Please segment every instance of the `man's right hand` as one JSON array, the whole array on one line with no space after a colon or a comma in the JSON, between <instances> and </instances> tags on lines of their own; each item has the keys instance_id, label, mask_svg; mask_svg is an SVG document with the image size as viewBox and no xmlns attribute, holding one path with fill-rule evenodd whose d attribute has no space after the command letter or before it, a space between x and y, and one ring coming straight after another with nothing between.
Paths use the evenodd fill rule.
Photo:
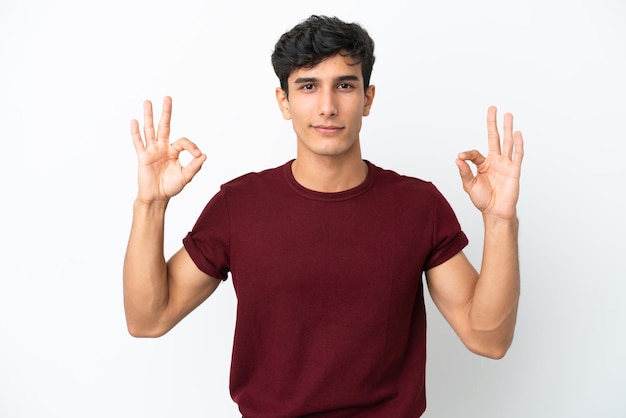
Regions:
<instances>
[{"instance_id":1,"label":"man's right hand","mask_svg":"<svg viewBox=\"0 0 626 418\"><path fill-rule=\"evenodd\" d=\"M138 200L148 204L158 201L167 201L182 190L192 179L200 169L207 157L199 149L193 142L186 138L181 138L174 142L169 142L172 101L171 97L164 97L162 112L156 133L154 128L152 104L149 100L144 102L144 132L145 142L140 133L138 120L131 120L131 133L133 142L138 158ZM182 166L179 160L179 156L182 151L187 151L192 155L192 159L186 166Z\"/></svg>"}]
</instances>

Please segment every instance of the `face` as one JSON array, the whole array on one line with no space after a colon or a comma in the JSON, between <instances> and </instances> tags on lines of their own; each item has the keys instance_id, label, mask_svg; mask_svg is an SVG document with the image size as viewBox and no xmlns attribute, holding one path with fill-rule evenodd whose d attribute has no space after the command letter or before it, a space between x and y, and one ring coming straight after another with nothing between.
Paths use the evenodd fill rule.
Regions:
<instances>
[{"instance_id":1,"label":"face","mask_svg":"<svg viewBox=\"0 0 626 418\"><path fill-rule=\"evenodd\" d=\"M291 120L298 140L298 159L314 156L335 157L353 155L357 158L361 159L359 137L363 117L368 115L374 98L374 86L369 86L365 91L360 65L350 65L352 58L335 55L310 68L302 68L295 71L288 77L289 97L278 87L276 94L279 107L285 119Z\"/></svg>"}]
</instances>

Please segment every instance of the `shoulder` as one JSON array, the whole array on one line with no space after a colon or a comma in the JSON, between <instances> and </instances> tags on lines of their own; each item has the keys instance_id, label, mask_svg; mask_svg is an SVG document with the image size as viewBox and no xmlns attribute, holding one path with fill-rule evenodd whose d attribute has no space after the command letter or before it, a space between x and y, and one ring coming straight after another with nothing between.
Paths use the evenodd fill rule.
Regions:
<instances>
[{"instance_id":1,"label":"shoulder","mask_svg":"<svg viewBox=\"0 0 626 418\"><path fill-rule=\"evenodd\" d=\"M290 161L277 167L269 168L261 171L249 172L233 179L221 185L222 191L228 193L253 190L257 188L266 188L281 181L284 177L284 171L290 163Z\"/></svg>"},{"instance_id":2,"label":"shoulder","mask_svg":"<svg viewBox=\"0 0 626 418\"><path fill-rule=\"evenodd\" d=\"M400 174L393 170L378 167L370 163L373 170L377 171L375 184L374 188L378 198L388 200L390 204L401 205L410 210L419 210L423 213L430 213L434 216L438 216L441 211L446 212L451 210L450 203L436 186L433 182L409 175Z\"/></svg>"},{"instance_id":3,"label":"shoulder","mask_svg":"<svg viewBox=\"0 0 626 418\"><path fill-rule=\"evenodd\" d=\"M388 189L394 192L404 192L412 194L417 193L424 195L438 194L438 190L432 182L416 177L398 173L398 172L391 169L382 168L375 165L368 161L371 170L373 170L376 174L376 182L377 186L384 189Z\"/></svg>"}]
</instances>

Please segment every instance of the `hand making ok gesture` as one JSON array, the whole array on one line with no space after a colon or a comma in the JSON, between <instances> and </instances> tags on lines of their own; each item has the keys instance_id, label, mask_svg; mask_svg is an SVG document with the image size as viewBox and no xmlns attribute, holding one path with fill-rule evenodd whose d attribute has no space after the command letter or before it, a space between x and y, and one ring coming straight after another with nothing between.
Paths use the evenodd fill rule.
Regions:
<instances>
[{"instance_id":1,"label":"hand making ok gesture","mask_svg":"<svg viewBox=\"0 0 626 418\"><path fill-rule=\"evenodd\" d=\"M188 184L199 170L206 159L206 155L202 153L196 145L186 138L181 138L174 142L169 142L172 101L170 97L165 97L163 101L162 114L155 134L153 119L152 102L144 101L144 139L142 139L137 120L131 120L131 133L133 142L138 158L138 199L145 202L165 201L177 194ZM192 159L186 166L182 166L179 159L180 153L186 151L192 155Z\"/></svg>"},{"instance_id":2,"label":"hand making ok gesture","mask_svg":"<svg viewBox=\"0 0 626 418\"><path fill-rule=\"evenodd\" d=\"M522 161L524 152L522 135L520 131L513 132L513 117L511 113L504 114L504 137L501 145L496 120L496 108L492 105L488 110L487 119L488 141L488 153L487 158L475 150L460 153L456 162L459 169L464 189L468 194L474 205L486 216L494 216L501 219L513 219L516 215L516 205L519 194L519 183ZM477 167L475 176L467 162L469 160Z\"/></svg>"}]
</instances>

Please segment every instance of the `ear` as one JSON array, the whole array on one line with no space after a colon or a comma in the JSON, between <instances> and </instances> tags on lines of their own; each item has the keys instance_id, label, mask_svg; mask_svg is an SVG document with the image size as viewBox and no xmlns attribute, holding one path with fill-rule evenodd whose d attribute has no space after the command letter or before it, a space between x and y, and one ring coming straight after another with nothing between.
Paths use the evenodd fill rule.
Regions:
<instances>
[{"instance_id":1,"label":"ear","mask_svg":"<svg viewBox=\"0 0 626 418\"><path fill-rule=\"evenodd\" d=\"M375 94L375 86L371 85L366 88L365 95L365 100L363 112L363 116L367 116L370 114L371 106L372 106Z\"/></svg>"},{"instance_id":2,"label":"ear","mask_svg":"<svg viewBox=\"0 0 626 418\"><path fill-rule=\"evenodd\" d=\"M277 103L282 114L284 119L289 120L291 119L289 108L289 103L288 98L286 92L282 88L278 87L275 92L276 96Z\"/></svg>"}]
</instances>

